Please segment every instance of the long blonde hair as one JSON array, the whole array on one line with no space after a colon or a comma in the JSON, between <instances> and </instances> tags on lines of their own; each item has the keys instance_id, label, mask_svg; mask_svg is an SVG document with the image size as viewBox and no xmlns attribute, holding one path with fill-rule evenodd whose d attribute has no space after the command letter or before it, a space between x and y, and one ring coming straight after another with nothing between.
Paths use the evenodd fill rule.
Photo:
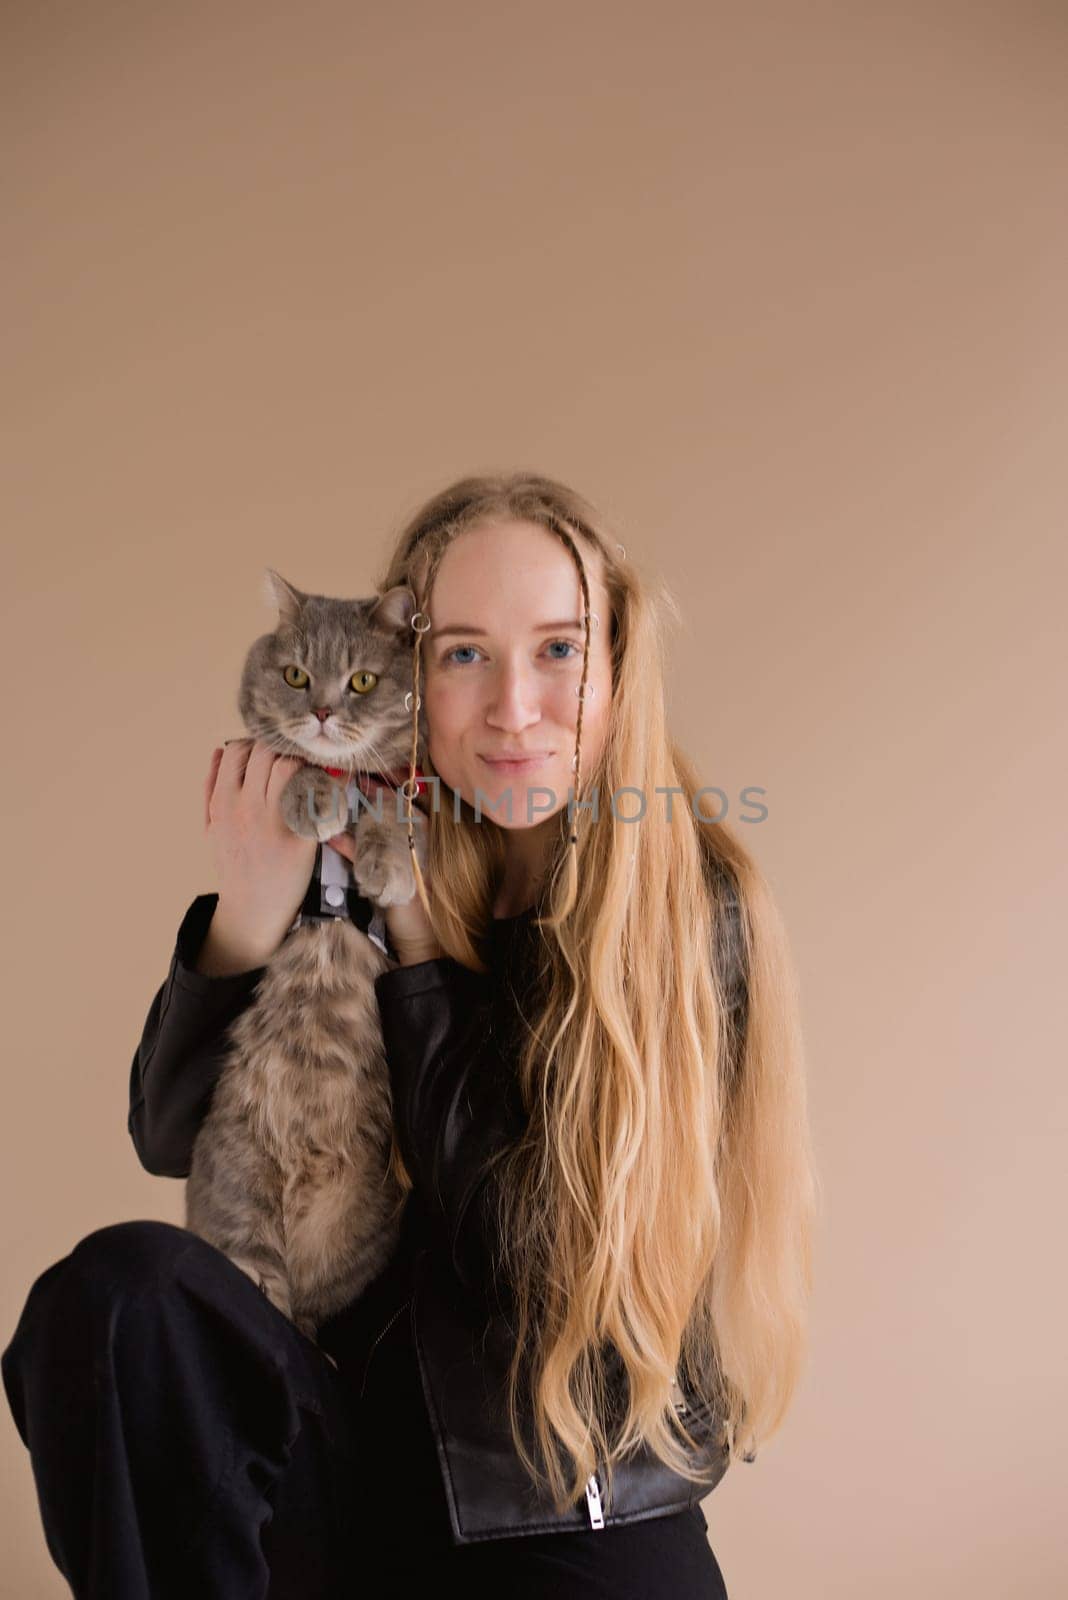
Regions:
<instances>
[{"instance_id":1,"label":"long blonde hair","mask_svg":"<svg viewBox=\"0 0 1068 1600\"><path fill-rule=\"evenodd\" d=\"M803 1369L817 1183L811 1152L796 977L780 915L764 877L729 827L705 817L696 801L700 778L668 732L664 696L663 590L651 595L600 514L571 488L540 475L465 477L431 499L403 527L380 589L407 584L415 594L411 763L405 793L410 843L417 753L433 777L429 753L419 750L420 632L428 628L435 572L453 537L475 526L532 521L556 533L575 561L584 599L586 633L574 761L573 805L564 805L540 907L541 987L516 1068L530 1122L524 1137L494 1160L498 1250L514 1300L516 1342L507 1397L515 1446L530 1475L561 1511L579 1500L593 1470L611 1509L613 1464L644 1445L672 1469L699 1483L705 1468L685 1417L715 1417L720 1452L749 1460L785 1417ZM419 892L445 954L479 971L502 860L502 830L456 796L429 820L429 894L412 847ZM602 756L586 782L581 769L581 715L589 662L591 612L583 549L598 552L611 609L612 707ZM653 820L622 822L603 802L628 786L641 792ZM612 1418L606 1352L625 1375L625 1408ZM519 1423L525 1404L533 1418L536 1450L529 1451ZM676 1379L691 1409L677 1410ZM598 816L583 804L597 788Z\"/></svg>"}]
</instances>

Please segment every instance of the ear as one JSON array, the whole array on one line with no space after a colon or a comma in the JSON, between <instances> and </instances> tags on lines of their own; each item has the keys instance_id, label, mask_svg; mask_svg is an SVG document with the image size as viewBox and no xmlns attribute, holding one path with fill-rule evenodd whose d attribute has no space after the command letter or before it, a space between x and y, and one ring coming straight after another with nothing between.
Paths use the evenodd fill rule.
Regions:
<instances>
[{"instance_id":1,"label":"ear","mask_svg":"<svg viewBox=\"0 0 1068 1600\"><path fill-rule=\"evenodd\" d=\"M273 569L267 568L264 587L267 604L277 607L280 622L297 622L300 616L307 596L290 584Z\"/></svg>"},{"instance_id":2,"label":"ear","mask_svg":"<svg viewBox=\"0 0 1068 1600\"><path fill-rule=\"evenodd\" d=\"M414 635L410 627L410 622L417 609L416 597L412 589L404 583L387 591L380 598L370 612L370 620L372 624L385 630Z\"/></svg>"}]
</instances>

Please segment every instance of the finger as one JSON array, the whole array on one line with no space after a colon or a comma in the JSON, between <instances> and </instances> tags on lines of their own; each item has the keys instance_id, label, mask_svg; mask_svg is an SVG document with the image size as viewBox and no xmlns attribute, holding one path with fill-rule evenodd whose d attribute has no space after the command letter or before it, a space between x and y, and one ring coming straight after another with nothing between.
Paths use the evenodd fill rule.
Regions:
<instances>
[{"instance_id":1,"label":"finger","mask_svg":"<svg viewBox=\"0 0 1068 1600\"><path fill-rule=\"evenodd\" d=\"M276 809L281 791L285 789L294 774L307 764L300 757L279 755L275 757L267 779L265 798L268 809Z\"/></svg>"},{"instance_id":2,"label":"finger","mask_svg":"<svg viewBox=\"0 0 1068 1600\"><path fill-rule=\"evenodd\" d=\"M352 864L354 858L354 842L351 836L347 834L339 834L326 841L330 846Z\"/></svg>"},{"instance_id":3,"label":"finger","mask_svg":"<svg viewBox=\"0 0 1068 1600\"><path fill-rule=\"evenodd\" d=\"M211 801L217 776L224 751L222 747L217 747L213 752L204 788L205 828L209 828L211 821Z\"/></svg>"},{"instance_id":4,"label":"finger","mask_svg":"<svg viewBox=\"0 0 1068 1600\"><path fill-rule=\"evenodd\" d=\"M256 797L265 800L272 767L278 756L268 740L260 738L254 741L250 753L244 777L243 787L247 789Z\"/></svg>"},{"instance_id":5,"label":"finger","mask_svg":"<svg viewBox=\"0 0 1068 1600\"><path fill-rule=\"evenodd\" d=\"M249 738L238 738L225 741L217 783L218 791L228 796L233 796L240 792L245 768L249 759L253 741Z\"/></svg>"}]
</instances>

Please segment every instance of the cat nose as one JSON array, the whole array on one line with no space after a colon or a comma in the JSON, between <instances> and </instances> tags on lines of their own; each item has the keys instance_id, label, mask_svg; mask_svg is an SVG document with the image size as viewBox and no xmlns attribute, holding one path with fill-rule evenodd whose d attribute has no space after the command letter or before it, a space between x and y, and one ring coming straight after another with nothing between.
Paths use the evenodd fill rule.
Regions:
<instances>
[{"instance_id":1,"label":"cat nose","mask_svg":"<svg viewBox=\"0 0 1068 1600\"><path fill-rule=\"evenodd\" d=\"M332 707L319 707L314 709L314 713L321 723L326 721L332 714Z\"/></svg>"}]
</instances>

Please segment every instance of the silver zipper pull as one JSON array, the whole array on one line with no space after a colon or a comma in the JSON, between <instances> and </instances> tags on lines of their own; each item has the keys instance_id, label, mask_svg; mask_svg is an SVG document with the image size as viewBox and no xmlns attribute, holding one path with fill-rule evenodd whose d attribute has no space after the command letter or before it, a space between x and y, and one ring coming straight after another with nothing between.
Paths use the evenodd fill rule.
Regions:
<instances>
[{"instance_id":1,"label":"silver zipper pull","mask_svg":"<svg viewBox=\"0 0 1068 1600\"><path fill-rule=\"evenodd\" d=\"M592 1473L587 1481L586 1488L586 1495L591 1527L596 1529L605 1527L600 1495L597 1473Z\"/></svg>"}]
</instances>

